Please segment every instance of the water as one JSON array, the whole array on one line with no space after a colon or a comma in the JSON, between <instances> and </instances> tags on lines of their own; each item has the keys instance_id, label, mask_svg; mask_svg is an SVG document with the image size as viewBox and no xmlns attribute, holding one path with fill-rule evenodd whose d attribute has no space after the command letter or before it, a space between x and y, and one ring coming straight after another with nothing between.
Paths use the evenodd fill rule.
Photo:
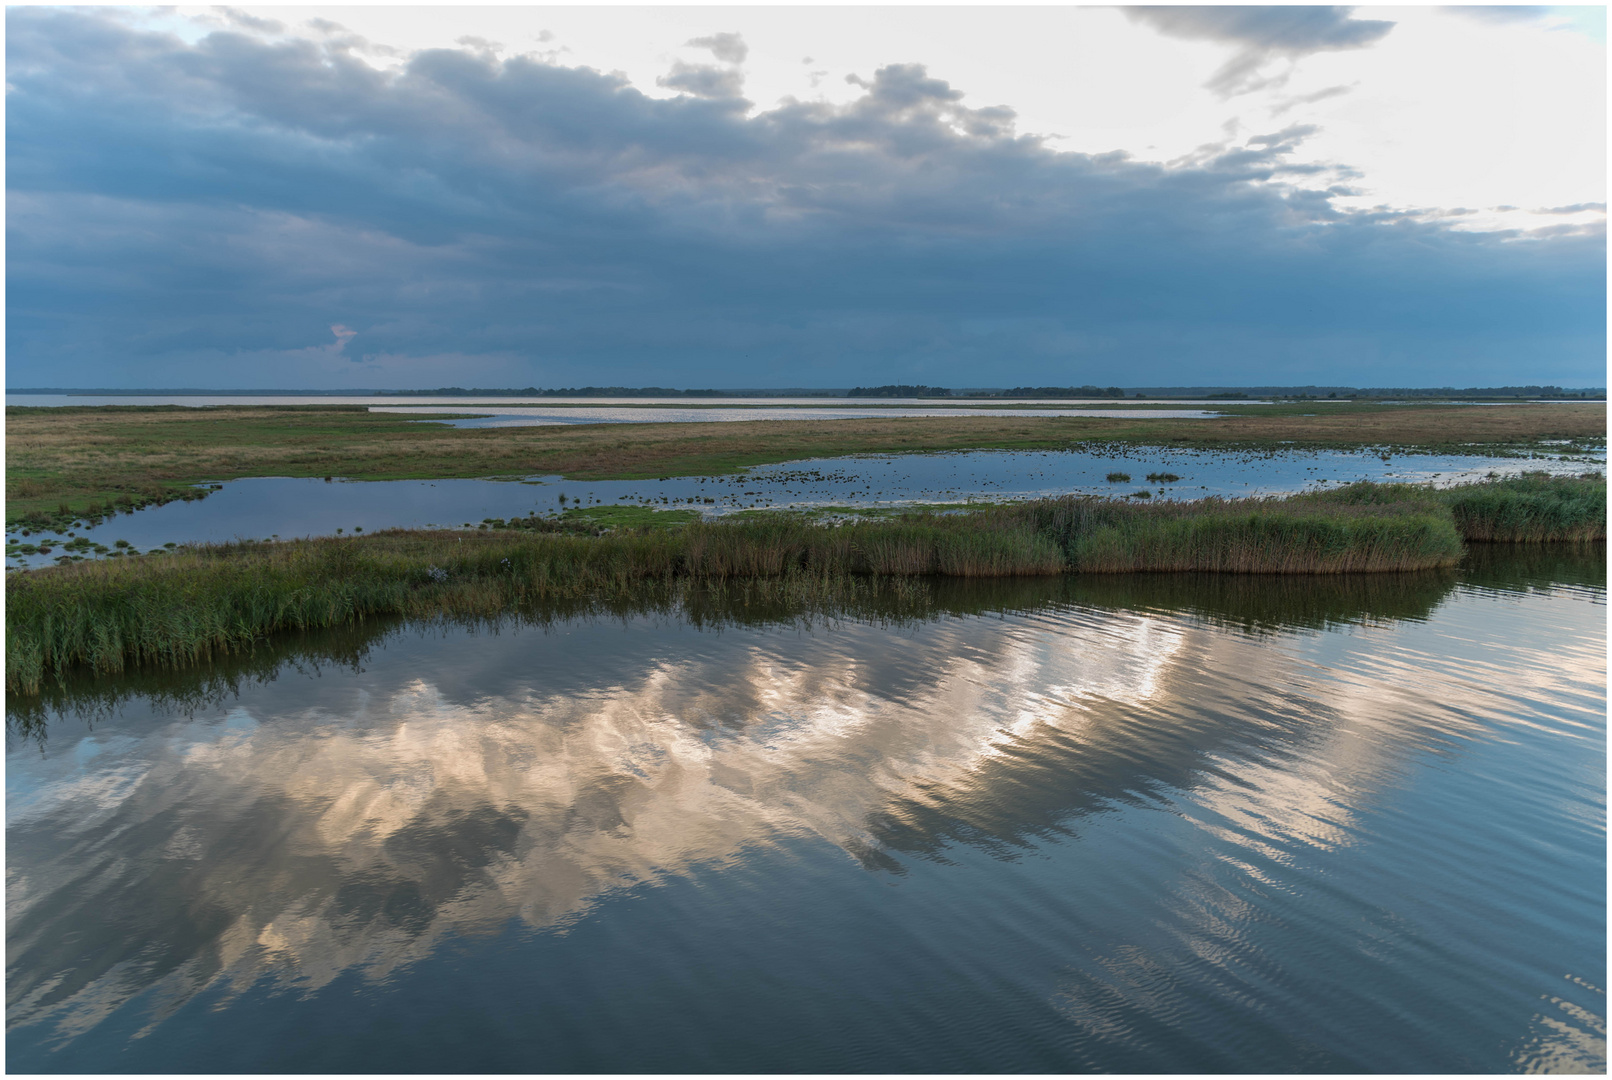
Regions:
<instances>
[{"instance_id":1,"label":"water","mask_svg":"<svg viewBox=\"0 0 1612 1080\"><path fill-rule=\"evenodd\" d=\"M934 584L859 601L838 617L806 616L742 595L477 629L388 624L297 638L187 677L148 675L54 690L43 702L8 701L8 1064L13 1071L828 1071L1396 1072L1599 1071L1605 1068L1605 561L1596 549L1479 550L1459 572L1318 579L1167 576Z\"/></svg>"},{"instance_id":2,"label":"water","mask_svg":"<svg viewBox=\"0 0 1612 1080\"><path fill-rule=\"evenodd\" d=\"M543 398L521 404L519 397L484 401L461 397L337 395L244 396L240 395L55 395L7 394L7 406L55 407L180 405L185 407L353 404L370 406L377 412L481 412L509 418L500 423L472 423L462 426L504 426L510 423L678 422L771 419L814 419L947 414L962 411L987 415L1107 415L1184 417L1212 415L1190 406L1225 406L1226 401L1170 399L1151 408L1132 399L1012 399L1006 404L993 404L988 399L777 397L698 399L638 398ZM1261 400L1239 401L1237 405L1268 404ZM1045 412L1025 412L1039 405Z\"/></svg>"},{"instance_id":3,"label":"water","mask_svg":"<svg viewBox=\"0 0 1612 1080\"><path fill-rule=\"evenodd\" d=\"M430 421L460 428L480 428L609 423L655 423L732 422L770 420L830 420L887 417L930 417L962 414L978 416L1035 416L1203 419L1220 415L1212 411L1177 408L1080 408L1071 404L1054 407L991 407L976 405L882 407L869 405L852 405L833 408L767 404L750 407L718 406L645 407L636 405L545 407L494 406L473 409L485 415L469 418ZM429 411L399 407L371 408L371 412L416 413Z\"/></svg>"},{"instance_id":4,"label":"water","mask_svg":"<svg viewBox=\"0 0 1612 1080\"><path fill-rule=\"evenodd\" d=\"M755 508L888 507L1039 497L1072 493L1122 495L1145 489L1155 498L1233 497L1290 493L1359 480L1427 481L1443 485L1532 469L1575 474L1591 467L1580 454L1573 460L1416 455L1385 458L1381 453L1340 451L1269 454L1140 448L1102 453L985 451L825 459L760 466L735 476L584 482L544 476L531 482L456 480L356 482L285 478L254 478L229 481L203 501L172 503L110 518L97 526L70 531L109 547L121 538L142 552L167 544L295 537L392 528L459 527L493 518L555 513L567 506L652 502L663 507L696 507L709 516ZM8 554L10 565L44 565L62 554L54 548L49 555ZM25 538L14 528L6 538L15 542L63 541L67 533L39 532ZM1179 481L1150 484L1149 472L1173 472ZM1130 482L1108 482L1107 473L1129 473Z\"/></svg>"}]
</instances>

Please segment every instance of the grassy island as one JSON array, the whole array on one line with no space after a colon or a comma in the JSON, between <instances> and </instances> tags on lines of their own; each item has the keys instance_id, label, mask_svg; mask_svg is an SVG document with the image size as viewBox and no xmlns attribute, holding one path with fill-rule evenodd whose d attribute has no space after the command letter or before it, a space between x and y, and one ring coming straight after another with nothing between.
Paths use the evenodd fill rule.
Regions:
<instances>
[{"instance_id":1,"label":"grassy island","mask_svg":"<svg viewBox=\"0 0 1612 1080\"><path fill-rule=\"evenodd\" d=\"M75 564L7 574L7 692L27 695L77 669L107 674L138 666L181 668L250 647L276 631L339 626L374 617L485 617L554 602L629 596L668 583L769 579L804 597L828 597L860 577L930 575L973 578L1150 571L1269 574L1324 574L1419 570L1450 566L1461 558L1464 541L1605 541L1607 485L1599 474L1573 479L1532 475L1446 489L1366 482L1290 498L1149 503L1074 497L992 505L960 513L913 512L838 524L782 511L726 520L609 527L588 516L515 519L476 531L392 531L357 537L190 547L168 553Z\"/></svg>"}]
</instances>

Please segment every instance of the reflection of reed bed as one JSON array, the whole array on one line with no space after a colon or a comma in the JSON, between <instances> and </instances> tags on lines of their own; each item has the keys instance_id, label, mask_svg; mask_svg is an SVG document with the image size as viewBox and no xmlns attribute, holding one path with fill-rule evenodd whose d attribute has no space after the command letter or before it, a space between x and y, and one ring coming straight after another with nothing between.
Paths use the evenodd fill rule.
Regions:
<instances>
[{"instance_id":1,"label":"reflection of reed bed","mask_svg":"<svg viewBox=\"0 0 1612 1080\"><path fill-rule=\"evenodd\" d=\"M1414 572L1309 576L1269 574L1150 573L1070 576L1065 598L1080 604L1112 609L1168 612L1185 611L1219 625L1257 633L1293 628L1317 629L1340 625L1426 619L1457 583L1456 572L1446 568Z\"/></svg>"},{"instance_id":2,"label":"reflection of reed bed","mask_svg":"<svg viewBox=\"0 0 1612 1080\"><path fill-rule=\"evenodd\" d=\"M1475 544L1469 547L1459 569L1459 579L1462 584L1482 588L1509 591L1523 591L1569 586L1605 590L1607 583L1607 554L1605 542L1515 544Z\"/></svg>"},{"instance_id":3,"label":"reflection of reed bed","mask_svg":"<svg viewBox=\"0 0 1612 1080\"><path fill-rule=\"evenodd\" d=\"M125 705L138 699L158 715L190 715L238 696L243 688L272 682L289 670L316 674L327 669L356 672L404 623L395 618L332 626L303 633L284 634L270 647L213 653L204 665L184 670L133 665L113 679L46 680L35 695L8 694L6 702L6 737L43 740L50 725L68 719L92 728L119 715Z\"/></svg>"},{"instance_id":4,"label":"reflection of reed bed","mask_svg":"<svg viewBox=\"0 0 1612 1080\"><path fill-rule=\"evenodd\" d=\"M635 607L683 582L712 585L773 581L758 592L805 609L840 605L863 576L982 578L1138 571L1173 571L1324 575L1355 571L1410 571L1452 566L1463 554L1455 507L1485 535L1500 535L1504 521L1546 521L1578 538L1595 532L1585 519L1600 505L1604 538L1605 481L1601 478L1553 481L1525 479L1438 492L1399 485L1354 485L1336 492L1292 498L1152 504L1069 497L988 507L966 514L913 513L885 520L826 525L785 513L666 529L619 530L600 536L497 530L464 533L401 531L361 537L195 547L172 554L73 565L7 575L7 691L36 695L44 681L83 666L103 675L133 666L184 669L222 653L247 650L273 632L345 625L383 616L464 619L567 606Z\"/></svg>"},{"instance_id":5,"label":"reflection of reed bed","mask_svg":"<svg viewBox=\"0 0 1612 1080\"><path fill-rule=\"evenodd\" d=\"M7 698L7 737L42 740L48 728L67 719L92 726L117 716L127 703L140 700L156 715L190 715L236 697L247 687L269 683L287 672L356 671L400 632L546 630L583 620L667 616L701 629L776 627L808 630L852 623L907 627L942 618L1028 613L1072 605L1116 611L1186 612L1247 633L1426 617L1454 586L1456 575L1447 569L1408 574L1310 576L1178 574L1067 575L1005 578L824 574L793 570L775 577L656 581L632 592L560 597L491 615L405 619L389 615L278 636L272 644L212 651L200 664L180 670L132 663L113 678L44 679L37 694L13 693ZM1577 584L1586 571L1583 546L1575 546L1576 559L1540 561L1548 547L1485 548L1483 581L1503 587L1547 585L1553 568Z\"/></svg>"}]
</instances>

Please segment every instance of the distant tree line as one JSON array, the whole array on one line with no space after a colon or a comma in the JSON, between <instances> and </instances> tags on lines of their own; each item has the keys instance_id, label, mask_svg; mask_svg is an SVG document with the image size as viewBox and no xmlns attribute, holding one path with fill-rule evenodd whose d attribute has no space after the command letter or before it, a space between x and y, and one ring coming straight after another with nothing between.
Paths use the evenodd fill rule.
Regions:
<instances>
[{"instance_id":1,"label":"distant tree line","mask_svg":"<svg viewBox=\"0 0 1612 1080\"><path fill-rule=\"evenodd\" d=\"M1112 386L1104 388L1088 385L1076 387L1017 387L999 392L996 396L1007 398L1027 397L1038 398L1122 398L1126 395L1121 388Z\"/></svg>"},{"instance_id":2,"label":"distant tree line","mask_svg":"<svg viewBox=\"0 0 1612 1080\"><path fill-rule=\"evenodd\" d=\"M1558 386L1520 386L1452 388L1368 388L1357 391L1358 396L1375 397L1499 398L1524 398L1590 400L1604 399L1606 395L1605 387L1570 391Z\"/></svg>"},{"instance_id":3,"label":"distant tree line","mask_svg":"<svg viewBox=\"0 0 1612 1080\"><path fill-rule=\"evenodd\" d=\"M922 385L889 384L873 387L855 387L848 391L847 397L877 397L898 398L943 397L951 396L952 391L948 388Z\"/></svg>"},{"instance_id":4,"label":"distant tree line","mask_svg":"<svg viewBox=\"0 0 1612 1080\"><path fill-rule=\"evenodd\" d=\"M383 394L399 396L480 396L573 397L724 397L726 392L713 389L693 389L683 390L659 387L587 387L541 389L536 387L495 389L483 388L443 387L433 389L382 391Z\"/></svg>"}]
</instances>

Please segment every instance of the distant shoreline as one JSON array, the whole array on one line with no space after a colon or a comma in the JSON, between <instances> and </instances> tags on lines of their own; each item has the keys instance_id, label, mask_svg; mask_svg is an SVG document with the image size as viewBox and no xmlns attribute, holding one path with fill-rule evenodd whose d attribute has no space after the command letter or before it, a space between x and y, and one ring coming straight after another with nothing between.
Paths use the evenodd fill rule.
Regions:
<instances>
[{"instance_id":1,"label":"distant shoreline","mask_svg":"<svg viewBox=\"0 0 1612 1080\"><path fill-rule=\"evenodd\" d=\"M1105 397L1112 401L1211 397L1235 400L1254 398L1298 398L1305 399L1394 398L1492 400L1606 400L1606 388L1525 385L1493 387L1357 387L1304 385L1300 386L1185 386L1115 387L1116 394L1086 394L1093 387L966 388L940 393L908 394L878 393L855 388L788 388L684 390L657 387L503 388L370 389L364 388L333 390L299 389L99 388L28 387L6 389L7 396L208 397L244 398L289 397L488 398L563 398L708 400L730 398L812 398L868 401L891 400L949 401L1060 398L1080 399Z\"/></svg>"}]
</instances>

